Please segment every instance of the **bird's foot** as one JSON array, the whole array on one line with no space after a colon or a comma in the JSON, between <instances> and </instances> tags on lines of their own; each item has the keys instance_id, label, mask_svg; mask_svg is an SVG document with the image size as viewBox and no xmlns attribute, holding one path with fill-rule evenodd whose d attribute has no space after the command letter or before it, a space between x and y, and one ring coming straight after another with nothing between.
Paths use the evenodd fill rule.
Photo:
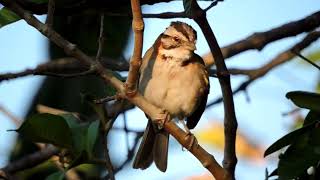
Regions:
<instances>
[{"instance_id":1,"label":"bird's foot","mask_svg":"<svg viewBox=\"0 0 320 180\"><path fill-rule=\"evenodd\" d=\"M179 120L183 126L185 131L188 135L191 135L192 134L190 130L187 126L184 120L182 119L183 120Z\"/></svg>"},{"instance_id":2,"label":"bird's foot","mask_svg":"<svg viewBox=\"0 0 320 180\"><path fill-rule=\"evenodd\" d=\"M193 146L197 144L197 140L193 134L189 131L190 132L186 134L185 139L188 143L187 144L186 146L187 150L191 151L189 150L191 150Z\"/></svg>"},{"instance_id":3,"label":"bird's foot","mask_svg":"<svg viewBox=\"0 0 320 180\"><path fill-rule=\"evenodd\" d=\"M163 109L160 114L158 118L155 119L155 124L157 125L158 129L162 129L164 127L165 123L171 120L171 116L169 112Z\"/></svg>"}]
</instances>

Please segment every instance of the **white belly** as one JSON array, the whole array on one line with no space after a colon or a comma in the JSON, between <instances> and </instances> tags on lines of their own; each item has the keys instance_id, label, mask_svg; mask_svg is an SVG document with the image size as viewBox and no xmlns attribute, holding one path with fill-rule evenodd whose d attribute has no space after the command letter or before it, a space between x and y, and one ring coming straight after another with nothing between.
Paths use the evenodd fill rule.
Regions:
<instances>
[{"instance_id":1,"label":"white belly","mask_svg":"<svg viewBox=\"0 0 320 180\"><path fill-rule=\"evenodd\" d=\"M173 60L160 60L153 63L148 62L150 64L148 68L149 72L142 73L141 76L139 86L139 91L143 94L146 99L157 106L165 109L172 115L180 118L188 116L195 110L198 104L198 100L197 96L200 91L203 91L202 86L204 75L204 69L200 69L196 74L194 68L199 68L202 66L190 64L181 67L181 63Z\"/></svg>"}]
</instances>

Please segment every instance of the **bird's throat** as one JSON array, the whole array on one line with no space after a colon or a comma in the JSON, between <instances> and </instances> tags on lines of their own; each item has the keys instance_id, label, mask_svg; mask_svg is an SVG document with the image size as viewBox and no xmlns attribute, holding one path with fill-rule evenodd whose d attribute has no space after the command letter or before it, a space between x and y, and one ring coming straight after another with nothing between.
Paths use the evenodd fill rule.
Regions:
<instances>
[{"instance_id":1,"label":"bird's throat","mask_svg":"<svg viewBox=\"0 0 320 180\"><path fill-rule=\"evenodd\" d=\"M184 62L185 61L189 61L193 53L192 51L182 48L178 48L168 49L160 48L159 50L159 54L163 57L168 59L172 59L178 61Z\"/></svg>"}]
</instances>

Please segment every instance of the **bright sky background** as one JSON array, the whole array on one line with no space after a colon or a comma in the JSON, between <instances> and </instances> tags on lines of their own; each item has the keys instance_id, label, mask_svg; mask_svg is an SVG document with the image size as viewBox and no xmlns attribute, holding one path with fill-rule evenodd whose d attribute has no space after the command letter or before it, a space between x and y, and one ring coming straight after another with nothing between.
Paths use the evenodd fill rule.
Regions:
<instances>
[{"instance_id":1,"label":"bright sky background","mask_svg":"<svg viewBox=\"0 0 320 180\"><path fill-rule=\"evenodd\" d=\"M248 90L251 102L246 102L245 96L241 94L235 96L235 102L236 112L239 124L239 130L250 138L266 147L285 134L292 120L281 115L284 112L291 110L293 106L285 97L286 92L294 90L303 90L312 91L319 75L313 68L301 66L296 60L274 70L269 74L253 83ZM300 0L264 1L249 0L243 1L227 0L220 3L208 12L208 18L220 45L224 46L241 39L255 32L264 31L288 22L302 18L320 9L320 3L316 0ZM12 25L0 29L0 73L20 71L25 69L34 67L47 59L47 46L43 36L24 22L20 21ZM162 173L153 166L145 171L131 169L131 164L123 171L117 174L117 179L159 179L182 179L191 175L198 175L206 172L199 162L188 152L182 151L172 138L169 156L168 169L166 173ZM42 77L27 77L0 83L0 104L4 106L19 118L23 118ZM267 62L276 55L299 41L303 36L299 36L275 42L269 45L261 51L250 51L234 57L227 61L228 67L258 67ZM263 179L266 166L271 172L274 168L276 163L269 161L258 165L240 158L236 172L237 179ZM1 124L0 131L0 167L6 164L8 152L12 147L15 136L14 132L6 132L7 129L14 129L15 127L9 119L0 113L0 120ZM144 52L151 46L156 38L173 20L145 19L145 33ZM221 104L206 110L199 125L196 129L206 126L209 120L222 122L223 116L223 108ZM176 1L171 3L161 3L157 5L143 7L143 12L154 13L168 11L183 11L182 2ZM129 127L143 129L146 122L144 115L139 109L130 111L128 115ZM197 53L202 55L209 51L207 44L198 26L189 19L175 19L189 23L198 31ZM222 94L217 80L212 78L209 102ZM222 153L213 149L206 147L216 158L218 162L222 162ZM232 77L232 87L236 87L245 79L241 77ZM310 50L320 48L320 44L317 40L306 52L310 52ZM125 52L126 57L129 57L132 51L132 42L127 48ZM209 2L201 2L202 7L206 7ZM121 121L117 120L117 126L121 126Z\"/></svg>"}]
</instances>

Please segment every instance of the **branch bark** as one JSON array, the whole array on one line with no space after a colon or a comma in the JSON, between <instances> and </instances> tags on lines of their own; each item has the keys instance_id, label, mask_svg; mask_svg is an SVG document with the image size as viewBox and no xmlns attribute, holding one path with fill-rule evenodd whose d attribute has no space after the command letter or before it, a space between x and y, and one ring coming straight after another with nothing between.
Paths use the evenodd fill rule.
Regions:
<instances>
[{"instance_id":1,"label":"branch bark","mask_svg":"<svg viewBox=\"0 0 320 180\"><path fill-rule=\"evenodd\" d=\"M52 146L47 147L49 148L44 149L26 156L23 158L16 161L12 162L8 165L0 170L0 174L3 175L14 174L14 173L28 168L33 167L47 160L53 156L53 155L57 155L59 151L58 149Z\"/></svg>"},{"instance_id":2,"label":"branch bark","mask_svg":"<svg viewBox=\"0 0 320 180\"><path fill-rule=\"evenodd\" d=\"M141 63L142 55L143 41L143 37L144 23L142 17L140 2L139 0L131 0L132 14L133 14L132 27L134 34L134 48L132 57L130 62L130 66L128 74L128 77L126 81L127 93L131 93L136 91L137 80L139 76L139 71Z\"/></svg>"},{"instance_id":3,"label":"branch bark","mask_svg":"<svg viewBox=\"0 0 320 180\"><path fill-rule=\"evenodd\" d=\"M219 80L223 97L224 107L224 126L225 142L224 155L223 166L227 171L230 177L230 178L234 179L234 174L237 161L235 146L236 142L237 120L235 114L234 104L233 100L233 96L230 81L230 76L227 68L225 64L223 55L213 32L207 20L206 15L206 11L200 8L196 0L193 0L191 10L191 16L196 22L200 27L209 45L211 52L213 55L216 62L217 69L217 73Z\"/></svg>"},{"instance_id":4,"label":"branch bark","mask_svg":"<svg viewBox=\"0 0 320 180\"><path fill-rule=\"evenodd\" d=\"M246 91L247 87L256 80L262 77L268 73L274 68L293 59L296 55L296 54L292 52L300 52L318 39L320 38L320 31L316 31L309 33L304 39L290 48L281 53L274 58L268 63L259 68L253 69L229 69L229 73L235 75L244 75L248 76L248 79L235 89L233 92L234 95L242 91ZM207 107L210 107L217 104L222 102L222 97L221 97L209 103L208 103Z\"/></svg>"},{"instance_id":5,"label":"branch bark","mask_svg":"<svg viewBox=\"0 0 320 180\"><path fill-rule=\"evenodd\" d=\"M0 74L0 82L5 80L9 80L30 75L41 75L67 78L76 77L80 76L82 72L89 72L85 75L93 74L93 72L90 73L90 69L75 58L69 57L64 57L66 58L61 58L50 61L46 63L41 64L36 67L31 69L27 69L23 71L15 73L8 73ZM114 59L107 57L102 57L99 62L101 63L104 68L110 69L116 71L127 71L129 68L129 64L126 60L122 59ZM93 58L95 57L90 57Z\"/></svg>"},{"instance_id":6,"label":"branch bark","mask_svg":"<svg viewBox=\"0 0 320 180\"><path fill-rule=\"evenodd\" d=\"M254 49L261 49L268 44L277 40L300 34L314 29L320 25L320 11L312 14L305 18L285 24L265 32L255 33L248 37L221 48L222 53L225 59L231 57L247 50ZM0 74L0 81L12 79L28 75L42 75L55 76L51 73L55 73L59 72L65 74L77 72L83 72L89 69L80 63L74 58L67 58L62 58L56 61L45 63L40 65L34 69L27 69L21 72L15 73ZM129 65L126 60L117 60L106 57L104 57L99 61L105 68L110 69L116 71L128 71ZM162 13L157 15L157 18L164 18L183 17L180 15L186 16L184 12L174 13L166 12L168 13ZM204 54L203 58L208 66L214 65L214 60L211 53L209 53L205 55ZM144 14L143 17L154 17L155 14Z\"/></svg>"},{"instance_id":7,"label":"branch bark","mask_svg":"<svg viewBox=\"0 0 320 180\"><path fill-rule=\"evenodd\" d=\"M288 37L295 36L302 33L312 31L320 25L320 11L319 11L312 14L305 18L285 24L281 26L275 28L268 31L263 32L255 33L248 37L244 39L224 47L221 50L224 58L229 58L241 52L253 49L261 50L268 44L274 41ZM203 57L207 66L211 66L215 63L215 59L213 58L212 53L205 54Z\"/></svg>"}]
</instances>

